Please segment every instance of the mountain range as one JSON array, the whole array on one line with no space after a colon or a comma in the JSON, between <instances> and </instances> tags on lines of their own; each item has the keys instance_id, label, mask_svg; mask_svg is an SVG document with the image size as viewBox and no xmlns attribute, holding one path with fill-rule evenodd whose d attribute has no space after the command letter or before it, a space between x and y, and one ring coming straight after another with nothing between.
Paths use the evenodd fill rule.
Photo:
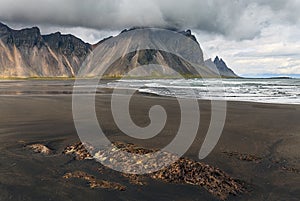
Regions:
<instances>
[{"instance_id":1,"label":"mountain range","mask_svg":"<svg viewBox=\"0 0 300 201\"><path fill-rule=\"evenodd\" d=\"M200 74L205 77L214 77L217 75L216 68L223 77L239 77L229 68L228 68L224 61L218 57L213 61L211 59L204 61L202 51L198 42L190 30L177 32L192 40L174 42L175 38L159 35L162 40L153 42L153 38L158 36L158 32L154 32L141 28L134 28L122 31L118 36L106 38L96 44L89 44L72 35L64 35L59 32L47 35L42 35L39 28L36 27L17 30L12 29L4 24L0 23L0 77L5 78L48 77L74 77L80 72L82 67L88 56L93 55L93 51L103 52L101 63L109 63L113 57L111 55L120 54L122 56L114 61L105 72L106 76L116 77L136 68L141 65L158 64L167 68L157 72L157 76L165 74L168 68L172 69L183 75L196 76ZM180 52L195 63L199 64L196 71L191 64L175 55L158 49L163 45L169 45L174 47L174 51ZM132 51L127 53L133 40L143 43L151 44L151 49ZM97 70L90 67L86 71L86 75L93 76L97 76Z\"/></svg>"}]
</instances>

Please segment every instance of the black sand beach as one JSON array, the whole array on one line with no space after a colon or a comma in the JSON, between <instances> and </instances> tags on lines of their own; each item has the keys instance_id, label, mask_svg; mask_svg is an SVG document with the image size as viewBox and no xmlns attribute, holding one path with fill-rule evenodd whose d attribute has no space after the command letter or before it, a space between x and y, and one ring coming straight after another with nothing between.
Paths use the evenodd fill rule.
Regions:
<instances>
[{"instance_id":1,"label":"black sand beach","mask_svg":"<svg viewBox=\"0 0 300 201\"><path fill-rule=\"evenodd\" d=\"M62 154L66 146L79 141L74 125L72 115L72 96L68 95L36 96L0 96L0 151L0 200L33 200L56 200L179 200L219 200L202 187L182 184L169 184L158 180L147 179L147 184L142 186L133 184L120 173L106 170L102 174L99 169L103 168L100 163L90 160L79 161ZM228 102L227 120L222 136L216 148L203 162L221 169L232 177L245 183L247 191L236 196L229 196L227 200L299 200L300 194L300 151L299 147L300 141L300 105L282 105L241 102ZM168 144L176 133L179 122L178 102L172 98L156 97L138 94L133 97L130 108L133 120L140 126L144 126L149 123L148 112L150 106L159 104L165 107L168 114L167 125L159 136L146 141L133 139L123 135L113 122L110 107L110 96L107 90L97 96L96 105L98 117L107 135L111 140L137 144L147 148L159 148ZM198 101L201 109L201 125L197 138L185 156L194 160L199 160L197 156L210 121L210 101ZM68 179L62 178L67 172L82 171L93 176L98 179L118 183L127 188L123 191L110 189L91 189L86 181L78 179ZM26 146L33 144L43 144L50 148L54 154L46 155L35 153Z\"/></svg>"}]
</instances>

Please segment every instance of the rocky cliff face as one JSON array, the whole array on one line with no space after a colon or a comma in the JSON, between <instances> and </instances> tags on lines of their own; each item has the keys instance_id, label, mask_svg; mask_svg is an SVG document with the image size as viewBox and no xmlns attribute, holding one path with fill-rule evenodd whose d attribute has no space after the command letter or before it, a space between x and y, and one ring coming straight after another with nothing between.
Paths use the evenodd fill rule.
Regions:
<instances>
[{"instance_id":1,"label":"rocky cliff face","mask_svg":"<svg viewBox=\"0 0 300 201\"><path fill-rule=\"evenodd\" d=\"M85 43L79 39L71 35L62 35L58 33L42 36L39 29L36 27L27 29L17 30L11 29L5 25L0 23L0 77L70 77L75 75L84 60L91 51L91 45Z\"/></svg>"},{"instance_id":2,"label":"rocky cliff face","mask_svg":"<svg viewBox=\"0 0 300 201\"><path fill-rule=\"evenodd\" d=\"M135 28L122 31L118 36L101 41L94 50L94 53L98 56L94 60L94 64L89 64L86 69L82 69L83 73L79 76L86 76L91 77L99 75L103 69L106 69L104 75L108 76L117 77L124 75L133 70L138 69L136 67L147 66L130 76L155 76L153 77L169 76L176 77L174 70L178 73L184 76L192 76L215 77L217 74L205 66L203 57L203 53L196 39L189 30L180 32L172 30L172 33L168 30L151 29L143 28ZM97 68L93 67L97 64Z\"/></svg>"},{"instance_id":3,"label":"rocky cliff face","mask_svg":"<svg viewBox=\"0 0 300 201\"><path fill-rule=\"evenodd\" d=\"M83 63L89 55L97 54L101 53L99 60L100 65L109 63L113 61L105 73L108 76L116 76L123 75L139 66L151 64L156 64L167 67L157 71L155 75L157 76L169 74L170 68L184 75L196 76L200 74L205 77L213 77L217 74L210 68L205 66L202 51L196 39L192 34L190 30L177 32L190 40L181 40L159 32L153 32L143 28L135 28L122 31L118 36L105 39L94 45L86 43L72 35L63 35L59 32L47 35L41 35L40 30L36 27L19 30L14 30L5 25L0 22L0 77L71 77L77 75L78 72L84 72L86 76L97 76L102 68L89 66L84 69L80 69ZM165 46L171 47L174 51L184 55L186 59L193 62L197 66L191 64L185 60L169 52L157 50ZM226 75L230 75L235 74L222 65L222 61L215 60L217 67ZM140 50L136 47L132 47L132 40L137 44L147 44L147 50ZM111 55L122 55L119 59ZM131 48L136 48L136 51L129 51ZM131 53L125 54L128 51Z\"/></svg>"},{"instance_id":4,"label":"rocky cliff face","mask_svg":"<svg viewBox=\"0 0 300 201\"><path fill-rule=\"evenodd\" d=\"M235 78L239 77L239 76L235 74L233 70L228 67L224 61L217 56L214 60L213 62L212 59L209 59L205 61L205 66L211 69L217 69L221 76L226 77Z\"/></svg>"}]
</instances>

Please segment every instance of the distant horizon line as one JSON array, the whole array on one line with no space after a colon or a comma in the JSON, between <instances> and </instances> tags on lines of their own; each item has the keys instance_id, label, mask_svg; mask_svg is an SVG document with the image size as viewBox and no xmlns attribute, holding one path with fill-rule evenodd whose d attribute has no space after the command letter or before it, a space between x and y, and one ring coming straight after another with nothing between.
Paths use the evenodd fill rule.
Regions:
<instances>
[{"instance_id":1,"label":"distant horizon line","mask_svg":"<svg viewBox=\"0 0 300 201\"><path fill-rule=\"evenodd\" d=\"M300 74L254 74L256 75L248 74L240 74L241 77L246 78L300 78Z\"/></svg>"}]
</instances>

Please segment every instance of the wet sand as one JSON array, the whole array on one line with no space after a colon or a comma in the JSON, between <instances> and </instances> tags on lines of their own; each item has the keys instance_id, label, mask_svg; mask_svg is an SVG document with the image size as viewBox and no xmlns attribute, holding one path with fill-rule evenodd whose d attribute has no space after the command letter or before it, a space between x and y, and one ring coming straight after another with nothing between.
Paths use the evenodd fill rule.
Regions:
<instances>
[{"instance_id":1,"label":"wet sand","mask_svg":"<svg viewBox=\"0 0 300 201\"><path fill-rule=\"evenodd\" d=\"M0 103L0 152L0 200L119 200L218 200L202 187L180 184L170 184L154 180L147 181L147 185L140 186L133 184L119 173L112 171L103 175L98 169L102 166L91 160L79 161L62 154L65 147L79 141L74 125L72 115L72 99L71 95L51 96L0 96ZM228 102L228 107L226 123L222 136L216 148L203 162L219 168L234 178L245 182L248 192L237 196L230 196L227 200L299 200L300 194L300 151L299 147L300 141L300 105L284 105L238 102ZM166 109L168 116L167 125L159 136L146 141L133 139L126 136L117 128L113 121L110 109L110 95L104 93L97 96L96 106L98 117L107 136L113 141L120 141L133 143L149 148L160 148L166 145L171 141L178 129L180 113L177 100L171 98L155 97L138 94L132 98L130 107L132 118L137 125L144 126L149 125L148 112L150 106L160 104ZM96 177L96 178L119 183L127 188L124 192L110 189L91 189L86 181L78 179L67 180L63 177L67 172L83 171ZM196 160L210 121L210 101L199 101L201 112L200 128L196 140L185 156L192 159ZM35 153L25 146L37 143L44 144L52 150L53 154L49 156Z\"/></svg>"}]
</instances>

